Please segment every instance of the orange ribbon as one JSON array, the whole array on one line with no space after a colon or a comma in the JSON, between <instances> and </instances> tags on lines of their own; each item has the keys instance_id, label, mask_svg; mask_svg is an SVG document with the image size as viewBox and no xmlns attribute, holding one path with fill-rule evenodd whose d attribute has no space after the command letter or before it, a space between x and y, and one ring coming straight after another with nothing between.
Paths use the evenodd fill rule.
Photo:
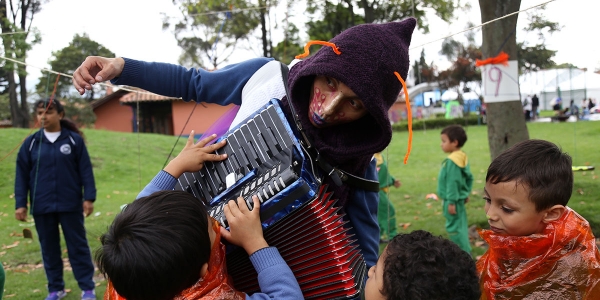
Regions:
<instances>
[{"instance_id":1,"label":"orange ribbon","mask_svg":"<svg viewBox=\"0 0 600 300\"><path fill-rule=\"evenodd\" d=\"M498 56L489 58L482 60L476 59L476 61L475 65L478 67L489 64L503 64L504 66L508 66L508 62L509 56L508 54L502 51Z\"/></svg>"},{"instance_id":2,"label":"orange ribbon","mask_svg":"<svg viewBox=\"0 0 600 300\"><path fill-rule=\"evenodd\" d=\"M333 43L324 41L312 40L308 42L307 43L304 48L304 53L296 56L295 58L297 59L301 59L307 57L310 53L310 46L315 44L327 46L331 47L336 54L340 56L341 52L337 46Z\"/></svg>"}]
</instances>

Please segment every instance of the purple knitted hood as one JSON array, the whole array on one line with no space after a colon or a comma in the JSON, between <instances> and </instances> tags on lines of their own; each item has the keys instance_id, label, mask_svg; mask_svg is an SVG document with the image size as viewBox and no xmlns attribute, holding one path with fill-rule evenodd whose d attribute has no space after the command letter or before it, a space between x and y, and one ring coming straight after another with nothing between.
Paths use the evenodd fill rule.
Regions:
<instances>
[{"instance_id":1,"label":"purple knitted hood","mask_svg":"<svg viewBox=\"0 0 600 300\"><path fill-rule=\"evenodd\" d=\"M393 72L398 72L402 78L406 79L410 63L408 49L416 22L413 17L403 21L383 24L365 24L351 27L330 40L341 51L340 55L336 54L331 47L324 46L314 55L298 63L291 68L288 81L293 105L303 125L315 146L331 164L358 176L363 176L367 166L373 154L386 148L391 140L392 132L388 111L397 99L402 86ZM369 114L359 120L338 126L317 129L308 121L309 97L315 75L329 76L339 80L351 88L361 99Z\"/></svg>"}]
</instances>

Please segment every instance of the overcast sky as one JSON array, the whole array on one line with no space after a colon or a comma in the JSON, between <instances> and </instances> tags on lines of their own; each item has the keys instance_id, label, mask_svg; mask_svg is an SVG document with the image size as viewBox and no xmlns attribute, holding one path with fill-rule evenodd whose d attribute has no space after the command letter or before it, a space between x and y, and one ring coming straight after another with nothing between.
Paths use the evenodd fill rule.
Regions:
<instances>
[{"instance_id":1,"label":"overcast sky","mask_svg":"<svg viewBox=\"0 0 600 300\"><path fill-rule=\"evenodd\" d=\"M35 15L33 25L41 31L43 42L32 49L27 60L29 75L28 87L35 85L41 73L37 67L48 68L47 62L51 56L51 52L67 47L74 35L86 33L93 40L113 51L116 55L144 60L177 63L180 50L171 32L162 30L161 11L176 18L180 13L170 0L52 0L42 6L41 12ZM557 0L548 4L544 13L549 20L559 22L563 27L561 31L548 37L546 44L549 49L558 50L554 60L558 63L571 63L581 68L586 67L591 70L600 68L600 40L596 33L599 23L597 14L600 10L600 0ZM419 57L423 44L462 30L468 21L477 25L481 23L478 0L467 0L473 6L470 13L458 12L459 17L450 24L444 23L434 16L429 16L430 33L425 35L417 31L413 36L410 54L413 61ZM441 40L424 46L428 62L435 61L438 66L446 66L444 59L438 56ZM261 55L251 51L239 51L228 63L234 63ZM548 1L549 0L521 0L521 10ZM534 41L538 38L533 34L527 35L520 31L517 35L517 41L527 40ZM289 13L298 14L291 20L297 24L302 24L301 7ZM281 20L285 15L285 10L273 10L272 20ZM522 13L519 17L519 28L526 26L526 15ZM481 44L481 30L476 30L477 41ZM454 38L463 39L465 35L461 34ZM281 34L274 32L274 39ZM280 41L275 39L274 44Z\"/></svg>"}]
</instances>

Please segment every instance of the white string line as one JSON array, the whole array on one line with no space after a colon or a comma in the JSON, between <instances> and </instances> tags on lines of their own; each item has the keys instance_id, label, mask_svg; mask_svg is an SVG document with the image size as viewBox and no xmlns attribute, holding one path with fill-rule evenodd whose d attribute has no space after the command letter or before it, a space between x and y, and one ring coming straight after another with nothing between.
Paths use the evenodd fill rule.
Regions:
<instances>
[{"instance_id":1,"label":"white string line","mask_svg":"<svg viewBox=\"0 0 600 300\"><path fill-rule=\"evenodd\" d=\"M0 55L0 59L4 59L10 61L23 65L35 68L40 70L43 72L47 72L59 75L70 78L74 78L73 77L72 75L59 72L44 68L39 67L19 61L14 59L1 56ZM157 94L149 92L145 92L137 90L134 90L122 87L119 87L120 90L123 90L137 93L142 94L153 95L157 95ZM101 82L97 82L96 84L108 87L114 87L116 86L109 83Z\"/></svg>"},{"instance_id":2,"label":"white string line","mask_svg":"<svg viewBox=\"0 0 600 300\"><path fill-rule=\"evenodd\" d=\"M535 5L525 9L517 11L495 19L489 21L476 26L471 27L449 35L415 46L408 48L411 50L422 47L429 44L436 42L461 33L481 27L500 20L519 13L524 12L537 7L547 4L557 0L550 0L543 3ZM11 58L0 56L0 59L8 60L22 65L29 66L39 69L43 71L52 73L71 78L74 76L67 74L58 72L44 68L39 67L28 64ZM120 88L123 90L134 92L142 94L155 95L154 93L138 91L125 88ZM112 84L100 83L95 84L103 85L109 87L113 86Z\"/></svg>"},{"instance_id":3,"label":"white string line","mask_svg":"<svg viewBox=\"0 0 600 300\"><path fill-rule=\"evenodd\" d=\"M272 6L262 6L264 7L259 7L243 8L235 9L220 11L210 11L202 13L192 14L186 15L187 17L191 17L207 15L223 13L229 13L227 12L233 13L246 11L263 9L265 8L269 8ZM174 17L168 17L171 18L180 18L178 17L172 16Z\"/></svg>"},{"instance_id":4,"label":"white string line","mask_svg":"<svg viewBox=\"0 0 600 300\"><path fill-rule=\"evenodd\" d=\"M17 32L10 32L0 33L0 36L5 35L23 34L27 34L30 32L28 31L19 31Z\"/></svg>"},{"instance_id":5,"label":"white string line","mask_svg":"<svg viewBox=\"0 0 600 300\"><path fill-rule=\"evenodd\" d=\"M506 15L486 22L476 26L471 27L455 33L424 43L420 45L414 46L409 48L409 50L411 50L422 47L429 44L451 37L455 35L481 27L500 20L511 16L519 13L524 12L537 7L545 5L556 0L549 0L549 1L539 4L532 6L528 8L511 13Z\"/></svg>"}]
</instances>

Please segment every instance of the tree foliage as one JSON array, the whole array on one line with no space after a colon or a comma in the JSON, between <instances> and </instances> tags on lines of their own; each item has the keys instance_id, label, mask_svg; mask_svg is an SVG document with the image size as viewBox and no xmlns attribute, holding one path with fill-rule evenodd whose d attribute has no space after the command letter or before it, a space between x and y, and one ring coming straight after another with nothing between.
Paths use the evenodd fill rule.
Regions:
<instances>
[{"instance_id":1,"label":"tree foliage","mask_svg":"<svg viewBox=\"0 0 600 300\"><path fill-rule=\"evenodd\" d=\"M446 89L459 86L461 82L481 82L481 74L480 69L475 66L476 60L482 58L481 48L475 44L474 31L466 31L465 36L467 41L466 45L450 37L446 39L442 42L442 47L439 53L445 56L453 64L446 70L439 72L437 80L442 89ZM469 23L465 25L468 28L473 27L473 24Z\"/></svg>"},{"instance_id":2,"label":"tree foliage","mask_svg":"<svg viewBox=\"0 0 600 300\"><path fill-rule=\"evenodd\" d=\"M557 51L547 49L544 44L539 44L531 46L526 46L526 42L518 43L518 54L519 68L520 74L539 70L552 68L556 66L556 63L551 59Z\"/></svg>"},{"instance_id":3,"label":"tree foliage","mask_svg":"<svg viewBox=\"0 0 600 300\"><path fill-rule=\"evenodd\" d=\"M52 53L49 63L53 71L65 74L73 74L76 69L80 66L81 62L85 60L87 56L94 56L115 57L114 53L102 45L90 39L87 34L80 35L76 34L68 46ZM58 75L54 73L46 72L42 74L36 87L36 91L42 98L49 97L52 92ZM56 87L56 98L62 98L67 97L72 89L72 81L69 77L61 76L60 77ZM106 89L105 85L94 85L94 89L87 93L85 97L88 101L95 100L97 94L102 92Z\"/></svg>"},{"instance_id":4,"label":"tree foliage","mask_svg":"<svg viewBox=\"0 0 600 300\"><path fill-rule=\"evenodd\" d=\"M556 64L552 59L557 51L547 49L545 45L545 37L549 34L560 31L562 27L556 22L552 22L546 19L543 13L545 6L542 6L528 13L527 14L528 25L523 29L528 32L536 33L538 39L532 45L531 38L517 44L518 48L518 62L520 74L545 69L553 68Z\"/></svg>"},{"instance_id":5,"label":"tree foliage","mask_svg":"<svg viewBox=\"0 0 600 300\"><path fill-rule=\"evenodd\" d=\"M413 73L415 80L415 85L426 82L433 82L437 80L437 71L435 66L432 61L432 64L427 64L425 56L425 51L422 49L419 60L415 60L413 67Z\"/></svg>"},{"instance_id":6,"label":"tree foliage","mask_svg":"<svg viewBox=\"0 0 600 300\"><path fill-rule=\"evenodd\" d=\"M284 40L278 43L272 50L272 57L281 62L288 64L294 59L296 55L303 53L303 46L300 45L299 31L295 24L287 24L286 27Z\"/></svg>"},{"instance_id":7,"label":"tree foliage","mask_svg":"<svg viewBox=\"0 0 600 300\"><path fill-rule=\"evenodd\" d=\"M184 17L179 20L168 18L163 19L163 28L172 30L179 45L183 51L179 61L183 65L215 69L229 58L236 48L239 40L247 40L250 35L258 26L260 22L260 10L256 5L244 0L233 0L229 1L219 0L194 1L184 0L172 0L179 7Z\"/></svg>"},{"instance_id":8,"label":"tree foliage","mask_svg":"<svg viewBox=\"0 0 600 300\"><path fill-rule=\"evenodd\" d=\"M456 11L464 7L460 5L460 1L452 0L414 0L410 1L400 0L342 0L338 1L322 0L307 0L307 11L310 16L310 21L307 23L310 39L328 40L342 31L352 26L364 23L381 23L393 21L398 21L410 17L415 17L417 20L417 26L423 33L429 33L429 26L426 16L427 12L433 12L444 21L449 22L454 16ZM362 14L358 14L359 11L365 12Z\"/></svg>"},{"instance_id":9,"label":"tree foliage","mask_svg":"<svg viewBox=\"0 0 600 300\"><path fill-rule=\"evenodd\" d=\"M9 100L11 116L13 122L13 126L26 128L29 127L29 110L27 102L26 78L27 76L25 65L26 55L33 45L41 41L39 33L31 26L34 15L41 10L41 1L37 0L0 0L0 26L2 30L2 40L4 48L4 56L16 61L22 62L22 64L18 64L13 61L5 60L3 62L2 68L6 70L7 92ZM34 40L28 41L31 32Z\"/></svg>"}]
</instances>

